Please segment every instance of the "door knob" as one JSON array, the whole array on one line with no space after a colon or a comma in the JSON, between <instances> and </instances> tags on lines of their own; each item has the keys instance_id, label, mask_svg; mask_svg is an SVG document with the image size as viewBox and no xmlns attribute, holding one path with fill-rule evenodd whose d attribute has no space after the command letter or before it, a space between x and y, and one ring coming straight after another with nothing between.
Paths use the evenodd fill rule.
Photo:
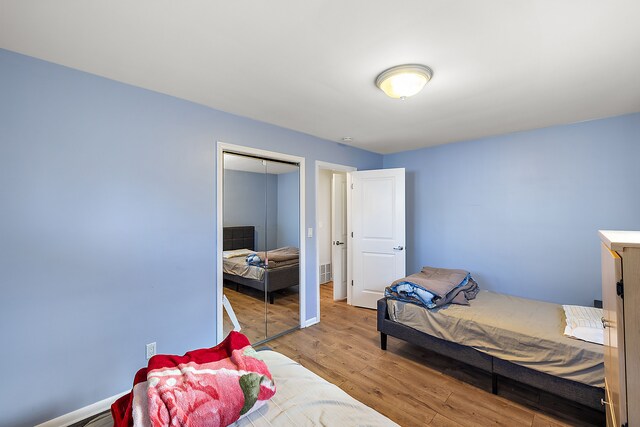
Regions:
<instances>
[{"instance_id":1,"label":"door knob","mask_svg":"<svg viewBox=\"0 0 640 427\"><path fill-rule=\"evenodd\" d=\"M393 250L400 251L401 251L405 248L402 246L397 246L393 248Z\"/></svg>"},{"instance_id":2,"label":"door knob","mask_svg":"<svg viewBox=\"0 0 640 427\"><path fill-rule=\"evenodd\" d=\"M609 326L607 320L603 317L601 317L601 321L603 328L607 328Z\"/></svg>"},{"instance_id":3,"label":"door knob","mask_svg":"<svg viewBox=\"0 0 640 427\"><path fill-rule=\"evenodd\" d=\"M344 242L336 241L335 244L338 245L344 245Z\"/></svg>"}]
</instances>

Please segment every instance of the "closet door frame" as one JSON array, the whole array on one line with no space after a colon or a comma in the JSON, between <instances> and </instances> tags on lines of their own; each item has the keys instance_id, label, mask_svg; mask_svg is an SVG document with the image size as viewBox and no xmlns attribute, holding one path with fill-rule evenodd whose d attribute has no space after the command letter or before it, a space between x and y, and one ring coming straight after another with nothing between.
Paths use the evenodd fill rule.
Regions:
<instances>
[{"instance_id":1,"label":"closet door frame","mask_svg":"<svg viewBox=\"0 0 640 427\"><path fill-rule=\"evenodd\" d=\"M225 143L218 140L216 154L216 231L216 244L215 261L216 269L215 292L216 318L216 343L220 342L225 338L223 334L223 317L224 311L222 302L223 298L223 272L222 263L223 241L223 153L227 152L262 157L269 159L298 163L299 167L299 236L300 270L299 286L300 328L307 326L305 304L306 306L306 258L305 243L306 239L305 194L305 158L288 154Z\"/></svg>"}]
</instances>

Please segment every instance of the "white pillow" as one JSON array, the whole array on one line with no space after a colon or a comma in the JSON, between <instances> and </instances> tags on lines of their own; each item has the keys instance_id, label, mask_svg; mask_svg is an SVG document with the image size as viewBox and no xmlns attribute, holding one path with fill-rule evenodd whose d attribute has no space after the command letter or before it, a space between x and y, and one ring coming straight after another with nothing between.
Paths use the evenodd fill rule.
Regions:
<instances>
[{"instance_id":1,"label":"white pillow","mask_svg":"<svg viewBox=\"0 0 640 427\"><path fill-rule=\"evenodd\" d=\"M226 259L237 257L246 256L255 253L255 252L248 249L237 249L235 250L223 251L223 258Z\"/></svg>"},{"instance_id":2,"label":"white pillow","mask_svg":"<svg viewBox=\"0 0 640 427\"><path fill-rule=\"evenodd\" d=\"M569 337L578 339L602 345L604 341L604 329L602 324L603 310L598 308L572 305L563 305L566 318L566 325L564 335Z\"/></svg>"}]
</instances>

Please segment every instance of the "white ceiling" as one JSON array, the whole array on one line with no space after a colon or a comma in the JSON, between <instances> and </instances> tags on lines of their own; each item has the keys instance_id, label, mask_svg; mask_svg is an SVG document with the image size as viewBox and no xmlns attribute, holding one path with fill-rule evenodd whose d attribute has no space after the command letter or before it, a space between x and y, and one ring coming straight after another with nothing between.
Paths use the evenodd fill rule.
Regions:
<instances>
[{"instance_id":1,"label":"white ceiling","mask_svg":"<svg viewBox=\"0 0 640 427\"><path fill-rule=\"evenodd\" d=\"M336 141L347 135L354 138L349 144L380 153L386 153L516 131L640 111L640 0L401 0L393 2L380 0L316 1L126 0L0 0L0 47L234 113ZM373 83L376 75L388 67L404 63L422 63L434 69L434 76L423 92L405 101L388 99Z\"/></svg>"}]
</instances>

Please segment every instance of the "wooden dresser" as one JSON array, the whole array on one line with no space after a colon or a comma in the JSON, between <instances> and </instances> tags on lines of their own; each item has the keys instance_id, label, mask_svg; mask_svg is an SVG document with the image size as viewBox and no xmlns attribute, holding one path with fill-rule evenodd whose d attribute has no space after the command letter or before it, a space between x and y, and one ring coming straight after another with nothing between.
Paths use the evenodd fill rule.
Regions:
<instances>
[{"instance_id":1,"label":"wooden dresser","mask_svg":"<svg viewBox=\"0 0 640 427\"><path fill-rule=\"evenodd\" d=\"M617 426L640 427L640 231L599 231L602 242L602 278L604 342L605 364L605 402L608 427Z\"/></svg>"}]
</instances>

